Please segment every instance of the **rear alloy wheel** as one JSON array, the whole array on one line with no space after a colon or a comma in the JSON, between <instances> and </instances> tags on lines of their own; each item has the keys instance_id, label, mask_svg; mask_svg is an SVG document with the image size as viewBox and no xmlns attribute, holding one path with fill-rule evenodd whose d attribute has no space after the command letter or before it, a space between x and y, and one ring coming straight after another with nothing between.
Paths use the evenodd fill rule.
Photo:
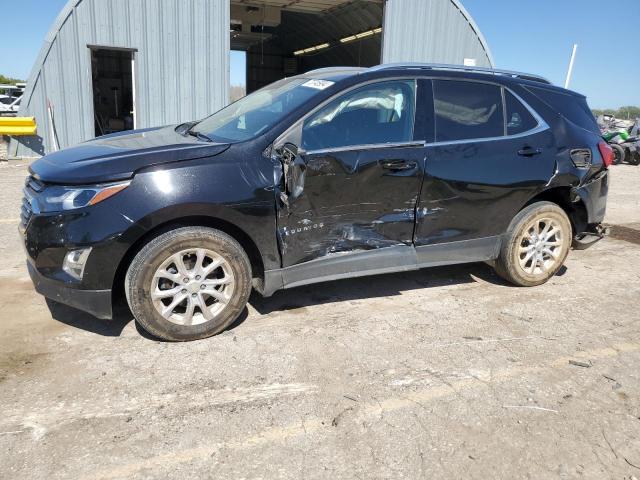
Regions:
<instances>
[{"instance_id":1,"label":"rear alloy wheel","mask_svg":"<svg viewBox=\"0 0 640 480\"><path fill-rule=\"evenodd\" d=\"M204 338L219 333L236 320L246 305L251 289L251 268L246 253L235 240L222 232L205 227L185 227L168 232L152 240L136 255L125 278L125 290L130 308L141 326L154 336L171 341L186 341Z\"/></svg>"},{"instance_id":2,"label":"rear alloy wheel","mask_svg":"<svg viewBox=\"0 0 640 480\"><path fill-rule=\"evenodd\" d=\"M496 272L505 279L519 286L533 286L542 284L557 273L566 259L572 242L572 231L571 224L565 212L555 204L548 202L538 202L527 207L514 218L505 236L500 255L495 264Z\"/></svg>"}]
</instances>

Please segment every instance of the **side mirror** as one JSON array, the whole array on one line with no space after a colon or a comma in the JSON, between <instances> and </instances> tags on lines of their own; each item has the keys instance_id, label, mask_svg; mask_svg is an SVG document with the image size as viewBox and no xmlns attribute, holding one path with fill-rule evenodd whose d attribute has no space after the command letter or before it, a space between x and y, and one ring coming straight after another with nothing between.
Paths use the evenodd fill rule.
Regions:
<instances>
[{"instance_id":1,"label":"side mirror","mask_svg":"<svg viewBox=\"0 0 640 480\"><path fill-rule=\"evenodd\" d=\"M306 168L306 164L301 155L305 152L292 143L285 143L279 150L279 154L283 167L285 187L285 198L283 198L284 203L288 205L303 194L304 188Z\"/></svg>"},{"instance_id":2,"label":"side mirror","mask_svg":"<svg viewBox=\"0 0 640 480\"><path fill-rule=\"evenodd\" d=\"M281 154L283 161L283 163L287 163L292 164L295 160L298 155L298 148L295 144L291 143L285 143L281 149L282 153Z\"/></svg>"}]
</instances>

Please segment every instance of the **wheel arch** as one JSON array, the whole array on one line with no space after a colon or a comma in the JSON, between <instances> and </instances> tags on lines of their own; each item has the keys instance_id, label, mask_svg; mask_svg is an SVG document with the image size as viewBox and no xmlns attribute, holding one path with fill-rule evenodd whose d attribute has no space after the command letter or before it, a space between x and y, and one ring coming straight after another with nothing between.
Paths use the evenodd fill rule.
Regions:
<instances>
[{"instance_id":1,"label":"wheel arch","mask_svg":"<svg viewBox=\"0 0 640 480\"><path fill-rule=\"evenodd\" d=\"M118 264L113 281L112 290L117 297L121 299L124 292L124 279L131 263L139 251L151 240L162 234L175 229L185 227L207 227L222 231L236 240L248 255L251 265L253 278L263 279L265 269L262 254L256 243L249 234L235 224L221 218L203 215L190 215L184 217L168 219L143 233L130 245Z\"/></svg>"},{"instance_id":2,"label":"wheel arch","mask_svg":"<svg viewBox=\"0 0 640 480\"><path fill-rule=\"evenodd\" d=\"M571 223L574 234L582 232L586 230L588 225L588 214L586 205L577 193L569 186L556 186L544 190L536 194L525 203L519 211L534 203L542 201L547 201L556 204L565 211Z\"/></svg>"}]
</instances>

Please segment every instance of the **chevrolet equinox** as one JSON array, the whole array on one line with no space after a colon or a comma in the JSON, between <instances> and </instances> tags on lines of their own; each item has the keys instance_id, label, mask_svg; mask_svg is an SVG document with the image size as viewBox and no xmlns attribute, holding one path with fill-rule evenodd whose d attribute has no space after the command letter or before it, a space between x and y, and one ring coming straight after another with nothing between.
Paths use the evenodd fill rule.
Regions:
<instances>
[{"instance_id":1,"label":"chevrolet equinox","mask_svg":"<svg viewBox=\"0 0 640 480\"><path fill-rule=\"evenodd\" d=\"M245 307L252 288L267 297L278 290L344 278L470 262L488 262L501 277L518 286L539 286L557 273L572 248L585 248L602 237L612 151L603 140L584 96L552 85L539 76L498 70L426 64L391 64L368 68L328 68L279 81L249 95L200 121L108 135L46 156L32 164L24 190L20 227L28 257L28 270L39 294L105 319L112 318L112 301L123 290L133 315L144 329L160 338L176 341L200 339L220 332L236 320Z\"/></svg>"}]
</instances>

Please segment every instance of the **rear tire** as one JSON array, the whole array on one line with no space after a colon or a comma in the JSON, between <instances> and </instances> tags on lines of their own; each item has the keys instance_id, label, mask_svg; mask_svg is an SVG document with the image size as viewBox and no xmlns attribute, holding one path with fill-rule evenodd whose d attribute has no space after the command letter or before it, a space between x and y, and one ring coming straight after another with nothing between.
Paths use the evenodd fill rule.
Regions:
<instances>
[{"instance_id":1,"label":"rear tire","mask_svg":"<svg viewBox=\"0 0 640 480\"><path fill-rule=\"evenodd\" d=\"M613 163L617 165L622 163L625 161L626 155L625 149L623 148L619 145L615 144L609 144L610 146L613 150L614 154L614 158Z\"/></svg>"},{"instance_id":2,"label":"rear tire","mask_svg":"<svg viewBox=\"0 0 640 480\"><path fill-rule=\"evenodd\" d=\"M125 293L132 312L142 328L154 336L171 341L189 341L205 338L220 333L237 319L245 307L251 291L251 267L248 257L238 242L224 232L204 227L185 227L173 230L156 237L143 247L133 260L125 276Z\"/></svg>"},{"instance_id":3,"label":"rear tire","mask_svg":"<svg viewBox=\"0 0 640 480\"><path fill-rule=\"evenodd\" d=\"M537 202L526 207L514 217L504 237L499 258L495 262L495 272L506 280L518 286L527 287L541 285L553 277L562 266L568 254L572 241L572 228L571 223L565 212L556 204L549 202Z\"/></svg>"}]
</instances>

